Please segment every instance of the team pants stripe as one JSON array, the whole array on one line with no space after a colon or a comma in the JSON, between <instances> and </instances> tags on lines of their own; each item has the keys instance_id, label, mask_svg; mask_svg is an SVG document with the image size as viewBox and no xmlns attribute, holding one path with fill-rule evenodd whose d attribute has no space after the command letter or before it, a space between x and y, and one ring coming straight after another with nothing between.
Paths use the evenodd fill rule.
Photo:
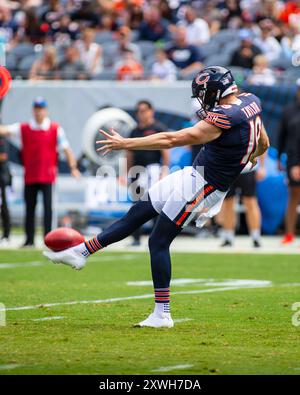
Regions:
<instances>
[{"instance_id":1,"label":"team pants stripe","mask_svg":"<svg viewBox=\"0 0 300 395\"><path fill-rule=\"evenodd\" d=\"M184 207L175 219L176 221L176 225L181 226L183 225L184 221L186 221L193 211L201 202L203 200L215 190L215 188L211 185L206 184L197 197L191 202L186 204Z\"/></svg>"}]
</instances>

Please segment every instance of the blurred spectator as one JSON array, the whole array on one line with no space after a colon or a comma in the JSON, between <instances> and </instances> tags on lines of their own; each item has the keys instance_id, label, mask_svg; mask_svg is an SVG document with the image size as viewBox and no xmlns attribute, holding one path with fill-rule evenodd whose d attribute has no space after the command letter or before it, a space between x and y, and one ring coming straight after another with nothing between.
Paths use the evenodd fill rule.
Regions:
<instances>
[{"instance_id":1,"label":"blurred spectator","mask_svg":"<svg viewBox=\"0 0 300 395\"><path fill-rule=\"evenodd\" d=\"M253 1L249 1L249 9L250 7L253 13L254 10L255 14L252 16L256 17L256 21L260 20L261 19L270 18L274 21L278 19L279 14L281 11L283 6L283 2L282 1L274 0L262 0L264 1L256 0L251 0ZM253 6L254 1L256 3L254 7Z\"/></svg>"},{"instance_id":2,"label":"blurred spectator","mask_svg":"<svg viewBox=\"0 0 300 395\"><path fill-rule=\"evenodd\" d=\"M295 237L295 230L297 218L297 207L300 202L300 144L297 143L300 142L300 78L297 81L297 93L295 102L289 105L284 109L281 124L278 140L278 157L279 159L278 164L279 170L283 170L281 165L280 158L283 152L286 152L287 156L287 175L289 183L289 198L285 221L285 236L282 242L284 244L289 244L293 242Z\"/></svg>"},{"instance_id":3,"label":"blurred spectator","mask_svg":"<svg viewBox=\"0 0 300 395\"><path fill-rule=\"evenodd\" d=\"M156 60L152 67L151 75L151 79L158 80L171 81L175 81L177 78L177 74L176 67L172 61L168 59L168 57L167 53L164 49L160 48L158 49L157 49L155 54L156 58Z\"/></svg>"},{"instance_id":4,"label":"blurred spectator","mask_svg":"<svg viewBox=\"0 0 300 395\"><path fill-rule=\"evenodd\" d=\"M299 15L300 13L300 2L299 0L297 1L290 1L286 2L282 10L279 15L279 19L283 21L284 23L289 24L294 15Z\"/></svg>"},{"instance_id":5,"label":"blurred spectator","mask_svg":"<svg viewBox=\"0 0 300 395\"><path fill-rule=\"evenodd\" d=\"M30 71L29 75L29 79L34 80L45 80L54 79L56 75L57 69L57 56L55 47L51 46L45 47L43 55L41 59L37 59L33 64Z\"/></svg>"},{"instance_id":6,"label":"blurred spectator","mask_svg":"<svg viewBox=\"0 0 300 395\"><path fill-rule=\"evenodd\" d=\"M167 40L169 35L168 26L168 22L162 18L161 14L158 8L152 6L144 10L144 18L140 26L139 31L139 39L142 40L156 41L160 40L165 41Z\"/></svg>"},{"instance_id":7,"label":"blurred spectator","mask_svg":"<svg viewBox=\"0 0 300 395\"><path fill-rule=\"evenodd\" d=\"M103 7L103 5L107 8L108 8L112 9L120 14L124 13L129 7L134 6L141 8L142 6L145 2L144 0L112 0L114 1L108 0L99 0L99 1Z\"/></svg>"},{"instance_id":8,"label":"blurred spectator","mask_svg":"<svg viewBox=\"0 0 300 395\"><path fill-rule=\"evenodd\" d=\"M71 21L70 15L66 14L62 15L61 15L59 19L51 24L51 34L56 44L70 44L70 42L76 40L78 37L80 32L79 28L79 24Z\"/></svg>"},{"instance_id":9,"label":"blurred spectator","mask_svg":"<svg viewBox=\"0 0 300 395\"><path fill-rule=\"evenodd\" d=\"M64 15L65 11L62 2L58 0L52 0L45 2L45 3L41 17L41 21L48 24L50 26L57 21Z\"/></svg>"},{"instance_id":10,"label":"blurred spectator","mask_svg":"<svg viewBox=\"0 0 300 395\"><path fill-rule=\"evenodd\" d=\"M286 30L285 34L284 35L281 40L281 45L283 53L284 54L286 58L291 59L293 54L298 51L300 50L300 25L299 23L299 27L292 27Z\"/></svg>"},{"instance_id":11,"label":"blurred spectator","mask_svg":"<svg viewBox=\"0 0 300 395\"><path fill-rule=\"evenodd\" d=\"M120 62L116 64L116 68L117 76L118 80L138 80L142 79L144 71L142 65L135 59L134 54L130 49L126 49L123 54L123 58Z\"/></svg>"},{"instance_id":12,"label":"blurred spectator","mask_svg":"<svg viewBox=\"0 0 300 395\"><path fill-rule=\"evenodd\" d=\"M106 32L114 31L117 29L117 25L115 19L114 20L114 15L110 12L106 12L101 15L100 28L101 31L108 31Z\"/></svg>"},{"instance_id":13,"label":"blurred spectator","mask_svg":"<svg viewBox=\"0 0 300 395\"><path fill-rule=\"evenodd\" d=\"M2 36L5 40L7 42L13 39L14 35L16 32L18 28L18 24L16 22L12 17L12 15L10 9L2 6L1 8L0 6L0 31Z\"/></svg>"},{"instance_id":14,"label":"blurred spectator","mask_svg":"<svg viewBox=\"0 0 300 395\"><path fill-rule=\"evenodd\" d=\"M116 37L118 44L116 50L111 53L111 63L120 61L123 57L125 51L128 49L132 51L136 60L140 62L141 56L140 50L137 44L131 42L131 29L130 29L126 26L121 26L118 31Z\"/></svg>"},{"instance_id":15,"label":"blurred spectator","mask_svg":"<svg viewBox=\"0 0 300 395\"><path fill-rule=\"evenodd\" d=\"M169 58L176 66L180 71L181 76L187 76L191 74L196 73L202 66L201 60L198 49L194 46L187 43L187 33L186 28L182 26L177 26L175 32L175 36L171 45L168 50L168 54Z\"/></svg>"},{"instance_id":16,"label":"blurred spectator","mask_svg":"<svg viewBox=\"0 0 300 395\"><path fill-rule=\"evenodd\" d=\"M124 24L128 26L132 29L138 30L143 20L143 11L141 5L142 1L130 1L128 5L127 6L127 11L126 9Z\"/></svg>"},{"instance_id":17,"label":"blurred spectator","mask_svg":"<svg viewBox=\"0 0 300 395\"><path fill-rule=\"evenodd\" d=\"M85 70L84 64L80 60L79 52L77 48L73 46L70 46L65 49L65 55L64 60L59 63L57 77L61 79L67 80L86 79L87 77Z\"/></svg>"},{"instance_id":18,"label":"blurred spectator","mask_svg":"<svg viewBox=\"0 0 300 395\"><path fill-rule=\"evenodd\" d=\"M77 21L82 23L85 27L97 27L99 24L100 20L99 13L94 9L95 5L93 1L86 0L83 0L79 1L75 1L75 6L72 12L71 13L71 18L73 21Z\"/></svg>"},{"instance_id":19,"label":"blurred spectator","mask_svg":"<svg viewBox=\"0 0 300 395\"><path fill-rule=\"evenodd\" d=\"M248 79L248 83L255 85L273 85L276 83L276 79L273 72L268 66L268 62L267 58L263 55L257 55L254 59L254 66L251 74Z\"/></svg>"},{"instance_id":20,"label":"blurred spectator","mask_svg":"<svg viewBox=\"0 0 300 395\"><path fill-rule=\"evenodd\" d=\"M158 6L161 13L162 17L170 23L175 23L176 19L174 12L170 5L171 3L170 1L166 0L160 0Z\"/></svg>"},{"instance_id":21,"label":"blurred spectator","mask_svg":"<svg viewBox=\"0 0 300 395\"><path fill-rule=\"evenodd\" d=\"M82 40L78 41L77 46L79 50L80 58L81 62L85 65L86 70L90 76L94 76L100 73L103 68L102 49L100 45L94 42L95 35L95 31L90 28L86 28L83 32L82 36Z\"/></svg>"},{"instance_id":22,"label":"blurred spectator","mask_svg":"<svg viewBox=\"0 0 300 395\"><path fill-rule=\"evenodd\" d=\"M263 19L259 24L259 25L261 29L261 37L255 39L254 42L257 46L267 58L270 61L274 60L279 58L280 55L282 50L280 44L274 37L272 34L273 27L273 23L272 21L268 19Z\"/></svg>"},{"instance_id":23,"label":"blurred spectator","mask_svg":"<svg viewBox=\"0 0 300 395\"><path fill-rule=\"evenodd\" d=\"M235 18L241 18L242 14L242 10L240 6L240 1L236 0L226 0L224 5L225 7L224 11L223 12L223 23L224 23L226 27L228 23L230 23L231 20Z\"/></svg>"},{"instance_id":24,"label":"blurred spectator","mask_svg":"<svg viewBox=\"0 0 300 395\"><path fill-rule=\"evenodd\" d=\"M210 32L208 24L204 19L197 17L196 10L189 6L185 10L184 17L184 21L182 22L186 28L187 34L187 40L188 44L196 45L200 45L205 43L209 41L210 37Z\"/></svg>"},{"instance_id":25,"label":"blurred spectator","mask_svg":"<svg viewBox=\"0 0 300 395\"><path fill-rule=\"evenodd\" d=\"M244 30L243 29L240 33L241 42L240 46L233 54L229 65L236 66L248 69L252 69L255 56L261 53L260 49L256 46L253 43L252 37L250 33Z\"/></svg>"},{"instance_id":26,"label":"blurred spectator","mask_svg":"<svg viewBox=\"0 0 300 395\"><path fill-rule=\"evenodd\" d=\"M24 32L25 37L30 41L35 44L38 43L44 43L46 38L46 36L50 28L49 24L45 23L40 23L34 8L31 8L25 12L25 17L23 22Z\"/></svg>"}]
</instances>

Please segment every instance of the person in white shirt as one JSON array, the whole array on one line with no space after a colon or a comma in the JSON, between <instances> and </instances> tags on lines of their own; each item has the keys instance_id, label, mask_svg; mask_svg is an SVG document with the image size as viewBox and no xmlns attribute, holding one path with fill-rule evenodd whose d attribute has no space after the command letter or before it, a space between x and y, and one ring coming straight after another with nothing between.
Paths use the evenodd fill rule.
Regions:
<instances>
[{"instance_id":1,"label":"person in white shirt","mask_svg":"<svg viewBox=\"0 0 300 395\"><path fill-rule=\"evenodd\" d=\"M257 55L254 59L254 66L251 74L248 78L248 82L253 85L262 85L271 86L275 84L276 83L276 79L274 74L272 70L268 67L268 62L267 58L263 55Z\"/></svg>"},{"instance_id":2,"label":"person in white shirt","mask_svg":"<svg viewBox=\"0 0 300 395\"><path fill-rule=\"evenodd\" d=\"M273 27L273 23L270 19L265 19L260 22L261 33L261 37L254 39L254 43L262 52L270 62L279 58L282 52L282 48L280 44L272 34Z\"/></svg>"},{"instance_id":3,"label":"person in white shirt","mask_svg":"<svg viewBox=\"0 0 300 395\"><path fill-rule=\"evenodd\" d=\"M83 32L82 40L77 41L77 46L80 54L80 58L81 62L85 65L86 71L92 76L99 74L103 70L102 47L98 43L94 42L95 34L94 30L90 28L86 28Z\"/></svg>"},{"instance_id":4,"label":"person in white shirt","mask_svg":"<svg viewBox=\"0 0 300 395\"><path fill-rule=\"evenodd\" d=\"M177 71L176 67L172 61L168 59L168 57L167 53L164 49L160 48L158 49L157 49L155 54L156 58L156 62L152 65L151 75L151 79L156 80L171 81L175 81L177 78Z\"/></svg>"},{"instance_id":5,"label":"person in white shirt","mask_svg":"<svg viewBox=\"0 0 300 395\"><path fill-rule=\"evenodd\" d=\"M73 177L79 177L80 173L77 167L77 163L65 135L63 128L57 123L50 120L48 116L48 106L45 98L37 97L33 103L33 118L28 122L17 123L10 125L0 125L0 136L18 136L21 140L21 155L24 168L24 197L26 209L25 224L25 229L26 239L23 247L30 247L34 246L35 223L34 219L38 193L42 192L43 196L44 212L44 236L52 229L52 197L53 185L56 179L58 160L58 151L63 151L65 155Z\"/></svg>"},{"instance_id":6,"label":"person in white shirt","mask_svg":"<svg viewBox=\"0 0 300 395\"><path fill-rule=\"evenodd\" d=\"M210 31L208 23L203 19L198 17L195 9L191 6L187 6L185 10L184 20L178 24L182 24L186 27L187 33L187 40L188 44L195 45L201 45L208 42L210 38Z\"/></svg>"}]
</instances>

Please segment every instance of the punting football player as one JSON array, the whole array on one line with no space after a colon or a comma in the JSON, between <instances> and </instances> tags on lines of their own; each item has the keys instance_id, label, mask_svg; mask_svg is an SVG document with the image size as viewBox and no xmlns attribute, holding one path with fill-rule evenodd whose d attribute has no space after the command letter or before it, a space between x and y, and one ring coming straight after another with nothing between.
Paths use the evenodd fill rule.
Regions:
<instances>
[{"instance_id":1,"label":"punting football player","mask_svg":"<svg viewBox=\"0 0 300 395\"><path fill-rule=\"evenodd\" d=\"M248 93L238 94L238 89L230 70L217 66L210 66L199 72L192 82L192 96L199 100L201 107L199 114L203 119L193 126L176 132L164 132L140 138L124 138L112 129L110 133L101 131L106 138L97 142L101 145L99 149L104 155L114 150L156 150L196 144L204 144L191 167L187 167L171 174L153 185L145 196L132 207L125 216L93 238L75 247L58 252L47 251L43 253L55 263L62 263L77 269L83 268L89 256L130 235L140 226L154 217L158 217L149 240L149 247L151 259L151 266L154 289L155 306L152 314L136 326L143 327L174 327L170 312L170 296L171 262L169 250L170 244L186 225L195 219L198 226L203 226L207 219L217 214L231 185L246 166L251 167L257 163L257 158L263 154L269 146L269 140L261 119L261 102L255 95Z\"/></svg>"}]
</instances>

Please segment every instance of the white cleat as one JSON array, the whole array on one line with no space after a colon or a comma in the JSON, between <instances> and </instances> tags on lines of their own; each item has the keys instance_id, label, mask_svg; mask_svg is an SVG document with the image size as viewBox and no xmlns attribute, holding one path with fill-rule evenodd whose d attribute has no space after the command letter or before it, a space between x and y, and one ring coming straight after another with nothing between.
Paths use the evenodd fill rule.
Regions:
<instances>
[{"instance_id":1,"label":"white cleat","mask_svg":"<svg viewBox=\"0 0 300 395\"><path fill-rule=\"evenodd\" d=\"M70 266L75 269L78 270L82 269L85 266L86 262L86 258L80 253L76 251L74 247L58 252L49 251L45 251L44 250L43 255L56 264L60 264L61 263Z\"/></svg>"},{"instance_id":2,"label":"white cleat","mask_svg":"<svg viewBox=\"0 0 300 395\"><path fill-rule=\"evenodd\" d=\"M134 327L147 327L160 328L164 327L168 328L172 328L174 325L173 319L172 319L170 314L168 314L164 313L159 315L155 313L151 313L147 319L139 323L134 325Z\"/></svg>"}]
</instances>

